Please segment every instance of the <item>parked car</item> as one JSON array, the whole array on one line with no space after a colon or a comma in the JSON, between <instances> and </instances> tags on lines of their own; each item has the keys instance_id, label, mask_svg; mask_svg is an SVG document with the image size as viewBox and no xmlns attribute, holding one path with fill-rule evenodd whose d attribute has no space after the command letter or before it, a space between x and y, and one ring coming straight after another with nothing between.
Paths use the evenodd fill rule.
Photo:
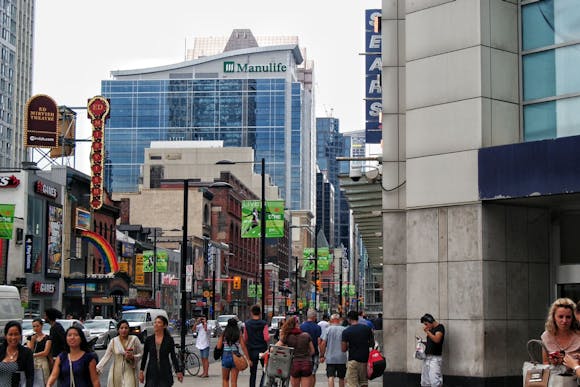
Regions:
<instances>
[{"instance_id":1,"label":"parked car","mask_svg":"<svg viewBox=\"0 0 580 387\"><path fill-rule=\"evenodd\" d=\"M22 344L25 345L32 335L34 333L32 327L32 323L33 319L23 319L22 322ZM49 324L45 322L43 325L43 329L42 330L44 334L49 335L50 328Z\"/></svg>"},{"instance_id":2,"label":"parked car","mask_svg":"<svg viewBox=\"0 0 580 387\"><path fill-rule=\"evenodd\" d=\"M117 336L117 321L113 319L94 319L90 320L86 320L84 324L86 328L90 330L92 337L98 337L94 345L95 348L107 348L108 345L111 339Z\"/></svg>"},{"instance_id":3,"label":"parked car","mask_svg":"<svg viewBox=\"0 0 580 387\"><path fill-rule=\"evenodd\" d=\"M93 337L90 330L86 328L82 322L76 319L57 319L56 321L61 324L65 331L72 326L76 326L80 328L84 334L87 341L88 343ZM49 324L44 324L47 325ZM49 328L50 330L50 325Z\"/></svg>"}]
</instances>

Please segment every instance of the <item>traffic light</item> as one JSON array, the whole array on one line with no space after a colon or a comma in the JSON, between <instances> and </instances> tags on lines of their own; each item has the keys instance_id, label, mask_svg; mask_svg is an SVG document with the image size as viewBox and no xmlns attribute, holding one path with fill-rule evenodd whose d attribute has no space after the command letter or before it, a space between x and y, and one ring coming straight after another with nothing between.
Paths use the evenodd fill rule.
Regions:
<instances>
[{"instance_id":1,"label":"traffic light","mask_svg":"<svg viewBox=\"0 0 580 387\"><path fill-rule=\"evenodd\" d=\"M233 279L233 289L236 290L241 290L241 276L234 276Z\"/></svg>"},{"instance_id":2,"label":"traffic light","mask_svg":"<svg viewBox=\"0 0 580 387\"><path fill-rule=\"evenodd\" d=\"M316 279L316 289L318 292L322 292L322 282L319 278L317 281Z\"/></svg>"}]
</instances>

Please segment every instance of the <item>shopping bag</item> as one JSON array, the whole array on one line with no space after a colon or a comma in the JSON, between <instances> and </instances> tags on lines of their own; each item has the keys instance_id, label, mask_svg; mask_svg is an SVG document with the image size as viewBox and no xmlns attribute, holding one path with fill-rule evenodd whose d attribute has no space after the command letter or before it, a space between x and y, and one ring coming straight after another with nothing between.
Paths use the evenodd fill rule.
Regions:
<instances>
[{"instance_id":1,"label":"shopping bag","mask_svg":"<svg viewBox=\"0 0 580 387\"><path fill-rule=\"evenodd\" d=\"M367 376L369 380L371 380L383 375L386 368L386 360L378 350L374 349L370 351L368 360L367 365Z\"/></svg>"},{"instance_id":2,"label":"shopping bag","mask_svg":"<svg viewBox=\"0 0 580 387\"><path fill-rule=\"evenodd\" d=\"M414 356L417 359L422 360L426 359L426 354L425 352L426 346L425 344L420 337L416 337L416 344Z\"/></svg>"}]
</instances>

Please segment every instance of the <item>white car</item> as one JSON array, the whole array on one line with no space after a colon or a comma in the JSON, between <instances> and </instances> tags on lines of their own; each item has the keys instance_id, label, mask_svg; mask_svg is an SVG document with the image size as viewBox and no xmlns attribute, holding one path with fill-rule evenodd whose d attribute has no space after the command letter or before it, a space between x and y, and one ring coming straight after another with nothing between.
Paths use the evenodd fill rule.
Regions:
<instances>
[{"instance_id":1,"label":"white car","mask_svg":"<svg viewBox=\"0 0 580 387\"><path fill-rule=\"evenodd\" d=\"M82 322L76 319L57 319L56 321L61 324L65 331L72 326L76 326L80 328L84 334L87 341L90 341L93 337L90 330L86 328ZM47 325L49 324L44 324ZM50 330L50 325L49 328Z\"/></svg>"},{"instance_id":2,"label":"white car","mask_svg":"<svg viewBox=\"0 0 580 387\"><path fill-rule=\"evenodd\" d=\"M84 324L85 328L89 329L92 337L98 337L94 345L95 348L107 348L108 345L111 339L117 336L117 321L113 319L94 319L90 320L86 320Z\"/></svg>"}]
</instances>

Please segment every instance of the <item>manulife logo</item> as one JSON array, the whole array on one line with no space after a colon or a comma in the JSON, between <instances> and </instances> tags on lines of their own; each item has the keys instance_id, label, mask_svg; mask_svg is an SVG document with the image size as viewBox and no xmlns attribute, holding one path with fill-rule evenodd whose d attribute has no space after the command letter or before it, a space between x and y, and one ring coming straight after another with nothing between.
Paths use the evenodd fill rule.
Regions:
<instances>
[{"instance_id":1,"label":"manulife logo","mask_svg":"<svg viewBox=\"0 0 580 387\"><path fill-rule=\"evenodd\" d=\"M272 72L287 72L287 65L279 62L277 63L273 62L266 64L252 65L245 63L238 63L234 61L224 61L223 64L223 69L224 73L232 73L241 72L245 73Z\"/></svg>"}]
</instances>

